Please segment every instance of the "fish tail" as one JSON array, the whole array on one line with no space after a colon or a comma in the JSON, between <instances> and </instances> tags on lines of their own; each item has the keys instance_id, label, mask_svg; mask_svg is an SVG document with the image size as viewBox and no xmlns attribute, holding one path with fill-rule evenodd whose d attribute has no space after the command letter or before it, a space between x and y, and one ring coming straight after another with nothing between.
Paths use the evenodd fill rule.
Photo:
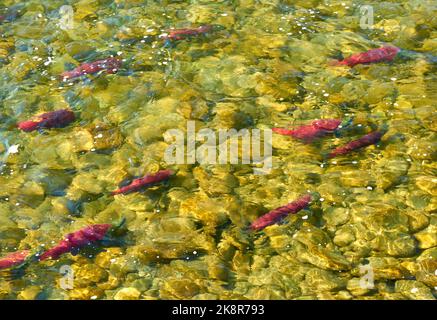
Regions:
<instances>
[{"instance_id":1,"label":"fish tail","mask_svg":"<svg viewBox=\"0 0 437 320\"><path fill-rule=\"evenodd\" d=\"M384 134L387 132L388 132L389 128L389 125L386 123L385 123L381 125L379 130Z\"/></svg>"},{"instance_id":2,"label":"fish tail","mask_svg":"<svg viewBox=\"0 0 437 320\"><path fill-rule=\"evenodd\" d=\"M171 48L173 45L173 43L170 38L164 38L164 43L163 47L166 48Z\"/></svg>"},{"instance_id":3,"label":"fish tail","mask_svg":"<svg viewBox=\"0 0 437 320\"><path fill-rule=\"evenodd\" d=\"M23 262L19 264L14 266L10 269L12 273L22 274L29 266L31 264L39 261L39 255L43 253L40 251L32 251L34 252L30 252Z\"/></svg>"},{"instance_id":4,"label":"fish tail","mask_svg":"<svg viewBox=\"0 0 437 320\"><path fill-rule=\"evenodd\" d=\"M120 229L125 226L126 222L126 218L125 217L121 217L119 220L119 221L116 222L113 227L115 229Z\"/></svg>"},{"instance_id":5,"label":"fish tail","mask_svg":"<svg viewBox=\"0 0 437 320\"><path fill-rule=\"evenodd\" d=\"M430 54L424 54L425 57L429 63L437 64L437 56Z\"/></svg>"},{"instance_id":6,"label":"fish tail","mask_svg":"<svg viewBox=\"0 0 437 320\"><path fill-rule=\"evenodd\" d=\"M38 250L33 251L35 252L29 255L29 256L24 263L25 263L25 267L33 263L41 261L40 260L40 258L43 254L45 250L42 248Z\"/></svg>"},{"instance_id":7,"label":"fish tail","mask_svg":"<svg viewBox=\"0 0 437 320\"><path fill-rule=\"evenodd\" d=\"M125 231L126 222L126 218L125 217L121 217L119 220L112 224L114 225L110 228L105 236L106 239L111 239L114 237L116 237L124 233Z\"/></svg>"},{"instance_id":8,"label":"fish tail","mask_svg":"<svg viewBox=\"0 0 437 320\"><path fill-rule=\"evenodd\" d=\"M322 161L323 163L327 163L328 161L329 160L334 157L333 150L328 150L330 151L322 151L321 155L323 160Z\"/></svg>"},{"instance_id":9,"label":"fish tail","mask_svg":"<svg viewBox=\"0 0 437 320\"><path fill-rule=\"evenodd\" d=\"M252 224L249 224L241 228L244 233L253 233L251 232L256 231L253 227L252 229Z\"/></svg>"},{"instance_id":10,"label":"fish tail","mask_svg":"<svg viewBox=\"0 0 437 320\"><path fill-rule=\"evenodd\" d=\"M369 125L372 131L372 132L377 131L379 131L383 133L384 134L388 131L389 127L386 123L384 123L381 125L379 125L375 123L370 123Z\"/></svg>"},{"instance_id":11,"label":"fish tail","mask_svg":"<svg viewBox=\"0 0 437 320\"><path fill-rule=\"evenodd\" d=\"M414 51L412 50L402 49L398 52L397 57L398 57L402 59L413 60L411 59L416 59L421 56L424 56L424 54L420 52Z\"/></svg>"},{"instance_id":12,"label":"fish tail","mask_svg":"<svg viewBox=\"0 0 437 320\"><path fill-rule=\"evenodd\" d=\"M336 66L347 65L347 63L346 63L342 60L331 60L328 62L328 66Z\"/></svg>"},{"instance_id":13,"label":"fish tail","mask_svg":"<svg viewBox=\"0 0 437 320\"><path fill-rule=\"evenodd\" d=\"M310 203L312 203L319 200L321 197L319 193L314 191L310 191L309 194L311 196L311 200Z\"/></svg>"},{"instance_id":14,"label":"fish tail","mask_svg":"<svg viewBox=\"0 0 437 320\"><path fill-rule=\"evenodd\" d=\"M338 138L342 137L342 133L345 131L352 125L354 118L353 116L349 117L344 118L338 127L334 132L334 136Z\"/></svg>"},{"instance_id":15,"label":"fish tail","mask_svg":"<svg viewBox=\"0 0 437 320\"><path fill-rule=\"evenodd\" d=\"M341 128L347 127L351 125L353 123L354 117L355 116L352 116L344 118L340 125Z\"/></svg>"}]
</instances>

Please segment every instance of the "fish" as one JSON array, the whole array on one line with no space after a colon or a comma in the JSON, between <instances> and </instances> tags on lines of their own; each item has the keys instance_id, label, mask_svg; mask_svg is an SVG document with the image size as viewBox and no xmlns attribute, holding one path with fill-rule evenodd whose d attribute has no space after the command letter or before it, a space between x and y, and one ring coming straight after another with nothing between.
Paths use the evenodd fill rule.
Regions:
<instances>
[{"instance_id":1,"label":"fish","mask_svg":"<svg viewBox=\"0 0 437 320\"><path fill-rule=\"evenodd\" d=\"M336 66L345 65L351 67L360 64L367 64L393 60L401 50L400 48L393 46L385 46L378 48L374 49L364 52L353 55L345 59L338 61L333 62L333 65L338 65Z\"/></svg>"},{"instance_id":2,"label":"fish","mask_svg":"<svg viewBox=\"0 0 437 320\"><path fill-rule=\"evenodd\" d=\"M174 40L172 41L182 40L190 37L195 36L201 35L209 32L213 30L213 27L210 25L202 25L204 26L200 26L197 28L192 28L172 29L168 30L167 33L160 36L163 40Z\"/></svg>"},{"instance_id":3,"label":"fish","mask_svg":"<svg viewBox=\"0 0 437 320\"><path fill-rule=\"evenodd\" d=\"M250 230L254 231L258 231L263 229L268 226L275 224L282 220L285 217L290 214L296 214L301 210L305 208L313 201L314 195L309 194L305 194L294 201L284 206L275 209L263 215L254 221L250 226Z\"/></svg>"},{"instance_id":4,"label":"fish","mask_svg":"<svg viewBox=\"0 0 437 320\"><path fill-rule=\"evenodd\" d=\"M339 128L342 123L342 120L336 119L318 119L320 120L315 120L308 125L304 125L297 128L293 130L282 128L273 128L272 131L279 134L284 135L288 135L301 140L307 143L312 143L315 139L320 138L330 133L332 133Z\"/></svg>"},{"instance_id":5,"label":"fish","mask_svg":"<svg viewBox=\"0 0 437 320\"><path fill-rule=\"evenodd\" d=\"M99 60L93 62L81 64L81 65L70 71L63 72L61 75L61 79L65 81L79 77L88 74L93 74L98 72L104 70L109 74L113 74L117 72L121 68L122 62L121 60L115 57L110 57L110 58Z\"/></svg>"},{"instance_id":6,"label":"fish","mask_svg":"<svg viewBox=\"0 0 437 320\"><path fill-rule=\"evenodd\" d=\"M29 264L51 259L57 259L62 255L66 253L72 253L73 255L79 252L80 250L93 244L98 244L106 246L118 245L122 243L115 238L125 231L122 228L127 220L123 217L118 223L112 224L96 224L88 226L72 233L66 235L63 240L53 247L47 250L23 250L11 253L0 259L0 270L6 269L10 269L12 279L19 277L24 274L25 268L29 266Z\"/></svg>"},{"instance_id":7,"label":"fish","mask_svg":"<svg viewBox=\"0 0 437 320\"><path fill-rule=\"evenodd\" d=\"M96 242L104 239L108 232L113 226L112 224L94 224L79 230L72 233L67 234L61 242L55 246L51 248L39 255L39 260L42 261L49 259L58 259L62 255L66 253L70 253L78 250L84 247L92 244Z\"/></svg>"},{"instance_id":8,"label":"fish","mask_svg":"<svg viewBox=\"0 0 437 320\"><path fill-rule=\"evenodd\" d=\"M125 194L136 191L140 190L140 189L149 187L166 180L170 178L175 172L171 170L161 170L154 174L149 174L141 178L135 179L128 185L120 188L110 193L113 195Z\"/></svg>"},{"instance_id":9,"label":"fish","mask_svg":"<svg viewBox=\"0 0 437 320\"><path fill-rule=\"evenodd\" d=\"M30 255L30 251L28 250L20 250L22 251L13 252L0 259L0 270L12 268L17 267L24 264L26 262Z\"/></svg>"},{"instance_id":10,"label":"fish","mask_svg":"<svg viewBox=\"0 0 437 320\"><path fill-rule=\"evenodd\" d=\"M333 158L340 155L344 155L349 153L355 150L369 146L379 142L387 130L383 129L381 130L377 130L363 136L356 140L354 140L342 146L336 148L331 152L327 156L327 158Z\"/></svg>"},{"instance_id":11,"label":"fish","mask_svg":"<svg viewBox=\"0 0 437 320\"><path fill-rule=\"evenodd\" d=\"M30 132L38 129L45 128L62 128L66 126L70 123L75 120L75 114L71 110L65 109L61 109L55 111L44 113L37 116L28 120L18 123L17 126L21 131Z\"/></svg>"}]
</instances>

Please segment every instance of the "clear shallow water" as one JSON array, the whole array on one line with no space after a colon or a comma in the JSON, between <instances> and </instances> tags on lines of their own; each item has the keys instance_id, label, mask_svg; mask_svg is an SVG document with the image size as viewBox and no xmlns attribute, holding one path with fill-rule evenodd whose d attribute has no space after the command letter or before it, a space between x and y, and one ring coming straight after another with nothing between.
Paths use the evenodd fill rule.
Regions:
<instances>
[{"instance_id":1,"label":"clear shallow water","mask_svg":"<svg viewBox=\"0 0 437 320\"><path fill-rule=\"evenodd\" d=\"M122 243L103 252L83 252L29 265L23 273L11 278L7 271L0 279L0 298L10 299L435 299L437 256L435 103L436 99L436 2L428 1L363 2L359 1L184 1L52 1L0 2L7 19L0 26L0 125L2 168L0 179L0 257L21 249L37 250L53 246L68 233L95 223L114 223L124 217L127 225ZM253 175L253 165L167 165L163 155L169 143L164 140L166 129L186 129L188 120L195 120L197 128L263 129L307 124L316 118L354 118L351 129L311 144L273 133L273 168L269 174ZM257 233L247 231L247 226L262 214L294 200L310 189L322 197L307 209ZM36 114L67 108L75 112L77 120L64 128L27 132L18 131L15 124ZM393 61L350 67L332 67L330 61L384 45L389 43L405 51ZM113 55L125 60L118 73L89 75L75 81L61 82L58 75L82 63L103 59ZM167 168L178 171L169 183L128 195L110 196L122 181ZM389 127L380 144L326 162L325 152L384 125ZM214 25L213 33L167 44L159 37L170 28L193 28L208 24ZM72 29L59 28L61 5L73 6L74 24ZM374 13L373 29L360 28L361 5L372 5ZM59 270L64 266L74 274L72 289L65 289L65 280ZM373 279L373 288L361 286L366 275ZM5 12L7 7L19 10L16 15Z\"/></svg>"}]
</instances>

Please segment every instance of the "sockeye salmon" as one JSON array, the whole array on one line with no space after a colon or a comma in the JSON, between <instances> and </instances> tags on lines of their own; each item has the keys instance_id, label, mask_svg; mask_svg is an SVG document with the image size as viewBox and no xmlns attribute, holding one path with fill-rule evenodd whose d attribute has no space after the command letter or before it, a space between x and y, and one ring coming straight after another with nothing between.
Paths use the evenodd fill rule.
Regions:
<instances>
[{"instance_id":1,"label":"sockeye salmon","mask_svg":"<svg viewBox=\"0 0 437 320\"><path fill-rule=\"evenodd\" d=\"M343 146L338 147L328 154L327 158L333 158L337 156L347 154L353 151L379 142L384 134L385 134L386 130L378 130L365 135L356 140L350 142Z\"/></svg>"},{"instance_id":2,"label":"sockeye salmon","mask_svg":"<svg viewBox=\"0 0 437 320\"><path fill-rule=\"evenodd\" d=\"M290 214L294 214L298 212L308 206L313 199L313 197L309 194L305 194L296 200L286 205L273 210L255 220L250 226L250 229L254 231L258 231L263 229L268 226L276 223L280 221L285 217Z\"/></svg>"},{"instance_id":3,"label":"sockeye salmon","mask_svg":"<svg viewBox=\"0 0 437 320\"><path fill-rule=\"evenodd\" d=\"M191 28L175 29L171 29L167 31L167 34L161 36L162 39L167 40L172 40L174 41L186 39L186 38L201 35L209 32L213 29L211 25L205 25L197 28Z\"/></svg>"},{"instance_id":4,"label":"sockeye salmon","mask_svg":"<svg viewBox=\"0 0 437 320\"><path fill-rule=\"evenodd\" d=\"M356 54L349 57L340 61L334 62L333 65L346 65L350 67L360 64L367 64L385 61L392 61L400 51L402 49L392 46L385 46L383 47Z\"/></svg>"},{"instance_id":5,"label":"sockeye salmon","mask_svg":"<svg viewBox=\"0 0 437 320\"><path fill-rule=\"evenodd\" d=\"M42 128L62 128L66 126L70 123L75 120L75 114L71 110L65 109L44 113L26 121L20 122L17 124L18 128L24 131L28 132L36 130Z\"/></svg>"},{"instance_id":6,"label":"sockeye salmon","mask_svg":"<svg viewBox=\"0 0 437 320\"><path fill-rule=\"evenodd\" d=\"M116 190L111 193L113 195L121 194L125 194L136 191L140 190L140 189L149 187L166 180L175 173L171 170L162 170L154 174L150 174L145 176L141 178L135 179L128 185L120 188Z\"/></svg>"},{"instance_id":7,"label":"sockeye salmon","mask_svg":"<svg viewBox=\"0 0 437 320\"><path fill-rule=\"evenodd\" d=\"M122 62L121 60L115 57L111 57L106 59L94 61L95 62L81 64L81 65L70 71L67 71L61 74L61 79L65 81L79 77L88 74L93 74L98 72L104 70L109 74L115 73L121 68Z\"/></svg>"},{"instance_id":8,"label":"sockeye salmon","mask_svg":"<svg viewBox=\"0 0 437 320\"><path fill-rule=\"evenodd\" d=\"M283 128L273 128L272 131L282 135L288 135L301 140L307 143L310 143L316 139L324 136L337 130L342 122L341 120L337 119L320 119L318 120L314 120L311 124L302 126L292 130Z\"/></svg>"}]
</instances>

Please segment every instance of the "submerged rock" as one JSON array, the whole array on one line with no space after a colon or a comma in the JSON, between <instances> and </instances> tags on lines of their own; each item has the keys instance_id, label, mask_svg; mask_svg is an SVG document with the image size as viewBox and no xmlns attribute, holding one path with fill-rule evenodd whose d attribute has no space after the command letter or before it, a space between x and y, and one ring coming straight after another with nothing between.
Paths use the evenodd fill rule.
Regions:
<instances>
[{"instance_id":1,"label":"submerged rock","mask_svg":"<svg viewBox=\"0 0 437 320\"><path fill-rule=\"evenodd\" d=\"M352 295L356 296L360 296L368 294L372 289L367 286L365 282L363 282L361 278L352 278L347 282L347 286L346 287L348 291L352 293Z\"/></svg>"},{"instance_id":2,"label":"submerged rock","mask_svg":"<svg viewBox=\"0 0 437 320\"><path fill-rule=\"evenodd\" d=\"M419 244L419 248L424 249L426 249L437 246L437 217L433 216L430 218L430 222L428 226L428 227L419 232L414 235L417 240L418 240Z\"/></svg>"},{"instance_id":3,"label":"submerged rock","mask_svg":"<svg viewBox=\"0 0 437 320\"><path fill-rule=\"evenodd\" d=\"M200 288L194 283L188 279L183 279L171 278L166 280L160 290L160 294L161 298L166 299L189 299L198 294Z\"/></svg>"},{"instance_id":4,"label":"submerged rock","mask_svg":"<svg viewBox=\"0 0 437 320\"><path fill-rule=\"evenodd\" d=\"M430 289L426 286L420 282L412 280L398 280L395 284L395 291L401 294L410 299L417 300L433 300L435 299Z\"/></svg>"},{"instance_id":5,"label":"submerged rock","mask_svg":"<svg viewBox=\"0 0 437 320\"><path fill-rule=\"evenodd\" d=\"M140 298L141 293L138 289L131 287L127 287L129 288L123 288L117 291L115 295L114 296L114 300L136 300Z\"/></svg>"},{"instance_id":6,"label":"submerged rock","mask_svg":"<svg viewBox=\"0 0 437 320\"><path fill-rule=\"evenodd\" d=\"M409 271L403 267L398 259L390 257L368 257L367 259L373 275L375 282L376 280L391 279L402 279L407 277L411 275ZM357 275L357 276L361 274L359 268L354 268L351 274Z\"/></svg>"}]
</instances>

